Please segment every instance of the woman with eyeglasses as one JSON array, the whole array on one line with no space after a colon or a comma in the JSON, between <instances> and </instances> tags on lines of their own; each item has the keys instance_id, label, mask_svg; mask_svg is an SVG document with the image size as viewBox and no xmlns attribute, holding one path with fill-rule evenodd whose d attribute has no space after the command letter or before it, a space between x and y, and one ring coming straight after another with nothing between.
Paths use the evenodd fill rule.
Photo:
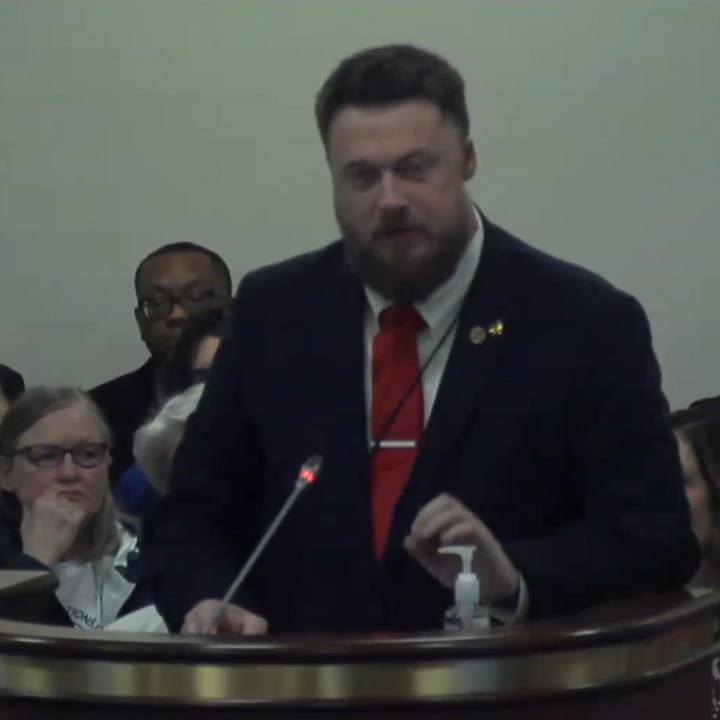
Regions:
<instances>
[{"instance_id":1,"label":"woman with eyeglasses","mask_svg":"<svg viewBox=\"0 0 720 720\"><path fill-rule=\"evenodd\" d=\"M174 401L176 397L204 382L211 366L218 348L227 313L223 310L210 310L189 318L177 343L166 374L166 383L163 394L169 399L165 405L149 419L149 423L160 416L165 417L176 414L179 406L185 413L186 403ZM138 463L128 469L120 478L113 491L115 500L121 511L135 517L144 517L159 498L161 494L156 483L152 482Z\"/></svg>"},{"instance_id":2,"label":"woman with eyeglasses","mask_svg":"<svg viewBox=\"0 0 720 720\"><path fill-rule=\"evenodd\" d=\"M58 579L56 616L50 622L85 629L102 629L128 613L152 605L147 585L138 582L141 572L141 550L137 531L130 525L120 522L109 488L110 432L98 409L85 392L74 388L35 387L26 392L5 412L0 427L0 569L52 570Z\"/></svg>"}]
</instances>

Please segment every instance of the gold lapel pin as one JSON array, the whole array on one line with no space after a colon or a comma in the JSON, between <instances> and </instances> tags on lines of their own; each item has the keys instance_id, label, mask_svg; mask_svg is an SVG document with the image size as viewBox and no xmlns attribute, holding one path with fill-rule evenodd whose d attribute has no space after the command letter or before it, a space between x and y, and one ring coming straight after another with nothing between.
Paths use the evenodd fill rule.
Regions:
<instances>
[{"instance_id":1,"label":"gold lapel pin","mask_svg":"<svg viewBox=\"0 0 720 720\"><path fill-rule=\"evenodd\" d=\"M470 334L470 339L473 344L478 345L483 343L487 337L487 333L484 327L476 326L471 329Z\"/></svg>"},{"instance_id":2,"label":"gold lapel pin","mask_svg":"<svg viewBox=\"0 0 720 720\"><path fill-rule=\"evenodd\" d=\"M491 325L488 331L489 334L495 336L499 336L503 334L504 330L504 324L502 320L498 320Z\"/></svg>"}]
</instances>

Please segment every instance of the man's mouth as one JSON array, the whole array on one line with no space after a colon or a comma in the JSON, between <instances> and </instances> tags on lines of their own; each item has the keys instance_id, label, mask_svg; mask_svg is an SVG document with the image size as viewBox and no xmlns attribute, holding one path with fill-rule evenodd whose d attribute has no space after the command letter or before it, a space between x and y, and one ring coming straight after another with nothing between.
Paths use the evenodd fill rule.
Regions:
<instances>
[{"instance_id":1,"label":"man's mouth","mask_svg":"<svg viewBox=\"0 0 720 720\"><path fill-rule=\"evenodd\" d=\"M393 237L398 238L409 237L417 234L421 231L417 228L405 227L403 228L394 228L382 231L380 236L387 237Z\"/></svg>"}]
</instances>

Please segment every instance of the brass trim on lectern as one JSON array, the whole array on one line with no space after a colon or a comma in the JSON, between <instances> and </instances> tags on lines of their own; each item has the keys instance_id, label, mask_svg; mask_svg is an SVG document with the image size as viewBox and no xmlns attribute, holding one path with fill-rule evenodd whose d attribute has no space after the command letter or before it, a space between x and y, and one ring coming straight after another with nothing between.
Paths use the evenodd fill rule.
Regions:
<instances>
[{"instance_id":1,"label":"brass trim on lectern","mask_svg":"<svg viewBox=\"0 0 720 720\"><path fill-rule=\"evenodd\" d=\"M392 701L456 701L469 697L490 699L509 694L537 695L628 683L657 677L710 654L706 632L700 627L671 629L658 637L602 647L523 655L394 662L381 661L324 663L295 662L251 664L231 664L192 662L135 662L85 659L69 656L50 658L34 653L0 654L0 693L16 696L113 702L124 699L139 702L158 702L174 704L275 704Z\"/></svg>"},{"instance_id":2,"label":"brass trim on lectern","mask_svg":"<svg viewBox=\"0 0 720 720\"><path fill-rule=\"evenodd\" d=\"M467 634L434 633L353 637L326 636L246 638L138 634L85 631L0 619L0 699L77 700L110 704L127 702L148 705L212 707L327 706L458 702L491 703L562 695L576 691L633 687L658 680L720 652L714 638L720 592L698 593L697 597L682 593L639 597L604 605L575 617ZM27 598L54 591L45 579L27 578L13 590L13 601L23 596L19 589L26 583ZM6 588L0 591L0 599L10 597Z\"/></svg>"}]
</instances>

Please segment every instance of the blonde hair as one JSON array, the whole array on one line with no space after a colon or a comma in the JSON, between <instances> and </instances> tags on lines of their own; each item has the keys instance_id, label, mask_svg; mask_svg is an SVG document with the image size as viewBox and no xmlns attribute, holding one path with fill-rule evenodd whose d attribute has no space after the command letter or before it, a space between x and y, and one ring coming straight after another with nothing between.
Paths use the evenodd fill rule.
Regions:
<instances>
[{"instance_id":1,"label":"blonde hair","mask_svg":"<svg viewBox=\"0 0 720 720\"><path fill-rule=\"evenodd\" d=\"M97 406L85 391L74 387L60 387L38 386L28 390L9 407L0 421L0 455L5 463L11 463L21 436L46 416L54 412L76 405L81 405L89 411L96 421L104 442L111 446L111 434L108 426ZM119 547L118 514L108 485L107 493L100 508L90 519L86 527L87 538L83 550L83 556L77 561L88 562L98 560L107 555L115 553ZM22 510L15 496L6 491L0 495L0 514L19 524L22 519Z\"/></svg>"},{"instance_id":2,"label":"blonde hair","mask_svg":"<svg viewBox=\"0 0 720 720\"><path fill-rule=\"evenodd\" d=\"M205 385L198 384L191 387L184 392L169 399L156 415L136 432L133 449L133 453L138 465L154 488L163 496L168 490L171 463L169 459L169 450L181 438L187 418L196 410Z\"/></svg>"}]
</instances>

